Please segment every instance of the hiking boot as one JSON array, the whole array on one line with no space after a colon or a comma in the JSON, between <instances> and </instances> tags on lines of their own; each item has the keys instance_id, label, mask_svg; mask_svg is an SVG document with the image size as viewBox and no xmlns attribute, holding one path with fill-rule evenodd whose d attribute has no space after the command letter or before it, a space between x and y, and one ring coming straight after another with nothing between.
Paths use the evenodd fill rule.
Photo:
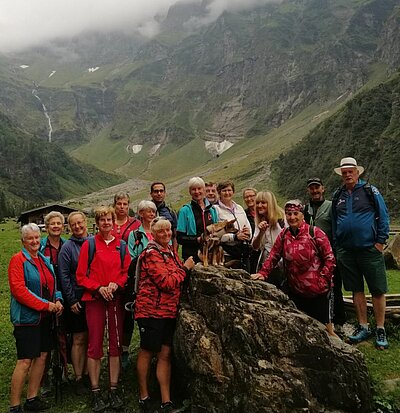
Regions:
<instances>
[{"instance_id":1,"label":"hiking boot","mask_svg":"<svg viewBox=\"0 0 400 413\"><path fill-rule=\"evenodd\" d=\"M96 391L92 392L92 412L96 413L103 412L108 406L103 400L101 396L101 392L99 391Z\"/></svg>"},{"instance_id":2,"label":"hiking boot","mask_svg":"<svg viewBox=\"0 0 400 413\"><path fill-rule=\"evenodd\" d=\"M16 406L14 406L9 408L9 413L23 413L22 406L20 405Z\"/></svg>"},{"instance_id":3,"label":"hiking boot","mask_svg":"<svg viewBox=\"0 0 400 413\"><path fill-rule=\"evenodd\" d=\"M151 398L149 397L146 398L142 400L139 400L139 412L142 413L153 413L152 409L151 408Z\"/></svg>"},{"instance_id":4,"label":"hiking boot","mask_svg":"<svg viewBox=\"0 0 400 413\"><path fill-rule=\"evenodd\" d=\"M24 411L29 412L36 412L48 410L50 408L50 404L46 401L42 400L37 396L31 399L27 399L23 407Z\"/></svg>"},{"instance_id":5,"label":"hiking boot","mask_svg":"<svg viewBox=\"0 0 400 413\"><path fill-rule=\"evenodd\" d=\"M177 413L182 411L182 409L180 408L176 408L172 402L170 400L169 402L163 403L161 405L159 411L159 413Z\"/></svg>"},{"instance_id":6,"label":"hiking boot","mask_svg":"<svg viewBox=\"0 0 400 413\"><path fill-rule=\"evenodd\" d=\"M388 347L388 342L386 337L386 333L384 328L378 328L376 331L376 339L375 344L376 348L381 349L387 349Z\"/></svg>"},{"instance_id":7,"label":"hiking boot","mask_svg":"<svg viewBox=\"0 0 400 413\"><path fill-rule=\"evenodd\" d=\"M110 389L109 394L109 404L110 408L117 410L122 408L124 403L123 402L117 391L117 389Z\"/></svg>"},{"instance_id":8,"label":"hiking boot","mask_svg":"<svg viewBox=\"0 0 400 413\"><path fill-rule=\"evenodd\" d=\"M359 343L363 341L368 339L371 335L371 330L368 328L362 327L360 324L354 331L352 335L348 336L349 341L352 343Z\"/></svg>"},{"instance_id":9,"label":"hiking boot","mask_svg":"<svg viewBox=\"0 0 400 413\"><path fill-rule=\"evenodd\" d=\"M82 378L77 380L76 380L74 384L74 393L79 396L89 394L89 390L87 386L85 384Z\"/></svg>"}]
</instances>

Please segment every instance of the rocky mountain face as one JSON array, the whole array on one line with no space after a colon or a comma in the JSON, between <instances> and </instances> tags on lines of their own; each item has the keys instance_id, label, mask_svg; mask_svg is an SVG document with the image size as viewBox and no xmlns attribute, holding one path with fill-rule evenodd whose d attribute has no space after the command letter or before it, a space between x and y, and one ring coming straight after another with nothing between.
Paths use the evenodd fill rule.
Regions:
<instances>
[{"instance_id":1,"label":"rocky mountain face","mask_svg":"<svg viewBox=\"0 0 400 413\"><path fill-rule=\"evenodd\" d=\"M49 58L46 75L36 89L51 117L54 139L63 143L73 141L75 145L90 139L105 126L110 127L109 139L121 139L121 145L166 144L184 145L196 138L219 143L228 142L235 143L247 137L261 134L280 125L312 104L350 96L367 81L371 63L385 62L390 73L398 67L399 0L332 1L302 1L286 0L279 4L274 3L239 13L224 13L215 22L199 28L189 24L207 13L207 2L190 4L182 3L173 7L165 18L160 17L162 31L159 36L146 43L139 39L116 34L75 40L61 47L59 41L58 50L69 50L70 59L65 58L51 79L46 78L52 67ZM31 96L29 80L38 81L37 59L35 73L17 69L15 78L6 77L2 82L3 90L0 94L0 110L7 111L10 118L44 137L47 133L47 121L43 117L41 105ZM22 62L25 56L19 55L12 62ZM73 72L72 67L82 69L79 75ZM34 62L32 52L25 57ZM97 71L88 74L88 66Z\"/></svg>"}]
</instances>

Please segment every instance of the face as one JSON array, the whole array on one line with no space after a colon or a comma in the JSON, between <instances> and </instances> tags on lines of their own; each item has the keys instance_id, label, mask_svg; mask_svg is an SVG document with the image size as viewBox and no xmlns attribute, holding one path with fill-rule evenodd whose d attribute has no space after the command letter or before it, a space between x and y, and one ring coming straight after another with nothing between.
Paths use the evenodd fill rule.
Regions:
<instances>
[{"instance_id":1,"label":"face","mask_svg":"<svg viewBox=\"0 0 400 413\"><path fill-rule=\"evenodd\" d=\"M256 204L256 209L257 213L261 216L267 216L268 208L268 202L265 200L258 200Z\"/></svg>"},{"instance_id":2,"label":"face","mask_svg":"<svg viewBox=\"0 0 400 413\"><path fill-rule=\"evenodd\" d=\"M232 198L234 193L232 188L231 186L227 186L227 187L221 190L220 193L220 198L222 202L231 201Z\"/></svg>"},{"instance_id":3,"label":"face","mask_svg":"<svg viewBox=\"0 0 400 413\"><path fill-rule=\"evenodd\" d=\"M164 201L166 194L164 187L162 184L157 184L153 186L153 188L150 193L151 196L153 201L157 203L160 203Z\"/></svg>"},{"instance_id":4,"label":"face","mask_svg":"<svg viewBox=\"0 0 400 413\"><path fill-rule=\"evenodd\" d=\"M28 231L25 236L22 242L24 247L29 253L29 254L33 256L37 256L37 254L40 248L40 233L35 231Z\"/></svg>"},{"instance_id":5,"label":"face","mask_svg":"<svg viewBox=\"0 0 400 413\"><path fill-rule=\"evenodd\" d=\"M124 217L128 216L129 208L129 202L127 198L123 198L118 200L117 200L114 207L117 217Z\"/></svg>"},{"instance_id":6,"label":"face","mask_svg":"<svg viewBox=\"0 0 400 413\"><path fill-rule=\"evenodd\" d=\"M348 187L354 187L358 181L359 176L359 172L357 168L353 167L351 168L343 168L341 169L341 173L343 181L347 188Z\"/></svg>"},{"instance_id":7,"label":"face","mask_svg":"<svg viewBox=\"0 0 400 413\"><path fill-rule=\"evenodd\" d=\"M166 247L169 243L171 239L172 235L172 231L170 225L169 227L157 230L153 234L155 241L161 245L161 246Z\"/></svg>"},{"instance_id":8,"label":"face","mask_svg":"<svg viewBox=\"0 0 400 413\"><path fill-rule=\"evenodd\" d=\"M313 184L308 187L308 192L311 200L314 201L322 201L324 197L324 186L317 184Z\"/></svg>"},{"instance_id":9,"label":"face","mask_svg":"<svg viewBox=\"0 0 400 413\"><path fill-rule=\"evenodd\" d=\"M87 236L87 224L83 216L79 214L78 214L71 216L69 223L72 233L76 238L82 238L86 236Z\"/></svg>"},{"instance_id":10,"label":"face","mask_svg":"<svg viewBox=\"0 0 400 413\"><path fill-rule=\"evenodd\" d=\"M100 217L98 224L99 231L103 234L108 234L113 228L113 217L111 213L107 213L109 214Z\"/></svg>"},{"instance_id":11,"label":"face","mask_svg":"<svg viewBox=\"0 0 400 413\"><path fill-rule=\"evenodd\" d=\"M48 224L47 229L48 234L54 237L60 237L62 233L64 225L59 217L54 217L50 219Z\"/></svg>"},{"instance_id":12,"label":"face","mask_svg":"<svg viewBox=\"0 0 400 413\"><path fill-rule=\"evenodd\" d=\"M248 208L254 208L255 206L255 202L256 194L254 191L248 190L244 192L244 200Z\"/></svg>"},{"instance_id":13,"label":"face","mask_svg":"<svg viewBox=\"0 0 400 413\"><path fill-rule=\"evenodd\" d=\"M193 200L198 202L199 201L203 200L205 195L205 188L201 186L194 186L189 189L189 192Z\"/></svg>"},{"instance_id":14,"label":"face","mask_svg":"<svg viewBox=\"0 0 400 413\"><path fill-rule=\"evenodd\" d=\"M292 211L285 211L286 219L291 228L293 228L295 229L300 227L304 219L304 217L303 213L299 211L295 211L291 210Z\"/></svg>"},{"instance_id":15,"label":"face","mask_svg":"<svg viewBox=\"0 0 400 413\"><path fill-rule=\"evenodd\" d=\"M206 198L211 202L209 203L214 203L217 201L218 197L218 195L217 190L215 185L211 186L206 186L205 190L206 194Z\"/></svg>"},{"instance_id":16,"label":"face","mask_svg":"<svg viewBox=\"0 0 400 413\"><path fill-rule=\"evenodd\" d=\"M148 223L152 221L156 216L156 214L154 210L150 208L140 211L139 212L140 217L143 222L147 222Z\"/></svg>"}]
</instances>

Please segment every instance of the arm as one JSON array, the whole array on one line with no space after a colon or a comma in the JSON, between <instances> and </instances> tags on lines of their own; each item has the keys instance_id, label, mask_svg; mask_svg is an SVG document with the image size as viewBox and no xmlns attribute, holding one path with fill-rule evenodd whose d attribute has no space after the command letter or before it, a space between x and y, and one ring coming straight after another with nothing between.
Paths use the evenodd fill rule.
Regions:
<instances>
[{"instance_id":1,"label":"arm","mask_svg":"<svg viewBox=\"0 0 400 413\"><path fill-rule=\"evenodd\" d=\"M128 250L130 255L132 259L135 259L137 256L136 239L135 232L133 231L131 232L130 232L127 245L128 245Z\"/></svg>"},{"instance_id":2,"label":"arm","mask_svg":"<svg viewBox=\"0 0 400 413\"><path fill-rule=\"evenodd\" d=\"M101 284L96 280L90 277L86 277L88 266L88 254L89 244L87 240L83 244L81 248L79 257L78 261L78 265L76 275L77 284L82 286L89 291L94 292L100 288Z\"/></svg>"},{"instance_id":3,"label":"arm","mask_svg":"<svg viewBox=\"0 0 400 413\"><path fill-rule=\"evenodd\" d=\"M262 279L266 280L274 268L278 263L282 256L283 244L283 238L287 231L282 230L276 240L267 259L264 263L262 267L256 275L259 275L254 279Z\"/></svg>"},{"instance_id":4,"label":"arm","mask_svg":"<svg viewBox=\"0 0 400 413\"><path fill-rule=\"evenodd\" d=\"M374 198L375 196L375 206L379 211L375 214L380 216L377 222L377 232L376 243L384 245L389 236L389 227L390 221L387 208L384 200L382 196L378 190L374 187L372 187Z\"/></svg>"},{"instance_id":5,"label":"arm","mask_svg":"<svg viewBox=\"0 0 400 413\"><path fill-rule=\"evenodd\" d=\"M330 284L333 277L333 272L336 265L335 257L334 256L331 245L327 236L320 228L314 227L315 238L314 239L316 244L317 252L323 264L323 266L320 271L321 276L325 278Z\"/></svg>"},{"instance_id":6,"label":"arm","mask_svg":"<svg viewBox=\"0 0 400 413\"><path fill-rule=\"evenodd\" d=\"M148 275L160 291L167 292L172 291L180 287L186 275L186 271L182 266L178 266L171 256L166 266L165 261L159 252L155 250L151 250L146 254L145 259Z\"/></svg>"},{"instance_id":7,"label":"arm","mask_svg":"<svg viewBox=\"0 0 400 413\"><path fill-rule=\"evenodd\" d=\"M131 261L132 260L128 250L128 248L126 245L126 251L123 264L120 272L120 276L118 278L117 283L120 288L124 288L127 282L128 276L128 271Z\"/></svg>"},{"instance_id":8,"label":"arm","mask_svg":"<svg viewBox=\"0 0 400 413\"><path fill-rule=\"evenodd\" d=\"M62 247L58 256L58 276L59 286L68 305L71 306L79 301L76 297L74 287L71 282L71 252L68 248L68 243Z\"/></svg>"},{"instance_id":9,"label":"arm","mask_svg":"<svg viewBox=\"0 0 400 413\"><path fill-rule=\"evenodd\" d=\"M37 311L50 311L50 303L54 306L54 302L53 304L37 295L26 287L24 275L24 261L21 255L17 255L12 256L9 266L8 270L8 274L10 289L12 295L19 303L24 305Z\"/></svg>"}]
</instances>

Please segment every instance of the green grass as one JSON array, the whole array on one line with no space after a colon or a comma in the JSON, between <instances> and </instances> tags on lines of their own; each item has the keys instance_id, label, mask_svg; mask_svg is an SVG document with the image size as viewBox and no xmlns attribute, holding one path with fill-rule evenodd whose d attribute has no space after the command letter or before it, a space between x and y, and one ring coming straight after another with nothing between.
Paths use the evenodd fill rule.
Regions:
<instances>
[{"instance_id":1,"label":"green grass","mask_svg":"<svg viewBox=\"0 0 400 413\"><path fill-rule=\"evenodd\" d=\"M8 264L12 255L20 250L21 246L19 238L19 226L14 220L10 220L5 223L0 224L0 272L1 276L0 281L0 391L0 411L5 411L8 407L10 379L16 360L15 342L12 333L12 326L9 320L9 312L10 296L7 275ZM394 322L387 322L387 328L390 347L388 351L379 351L375 349L372 340L359 344L358 349L364 354L370 372L375 393L375 401L383 413L395 412L394 408L400 408L400 386L395 382L400 379L400 326ZM63 393L64 399L62 403L57 404L57 412L84 412L89 411L90 405L87 398L79 398L73 395L71 386L63 386ZM137 390L136 374L133 367L123 374L123 382L125 390L125 398L127 405L132 408L136 408ZM400 293L400 271L388 270L389 289L391 293ZM136 328L132 344L132 350L131 361L135 361L138 340ZM103 360L102 379L105 388L107 379L105 360Z\"/></svg>"}]
</instances>

